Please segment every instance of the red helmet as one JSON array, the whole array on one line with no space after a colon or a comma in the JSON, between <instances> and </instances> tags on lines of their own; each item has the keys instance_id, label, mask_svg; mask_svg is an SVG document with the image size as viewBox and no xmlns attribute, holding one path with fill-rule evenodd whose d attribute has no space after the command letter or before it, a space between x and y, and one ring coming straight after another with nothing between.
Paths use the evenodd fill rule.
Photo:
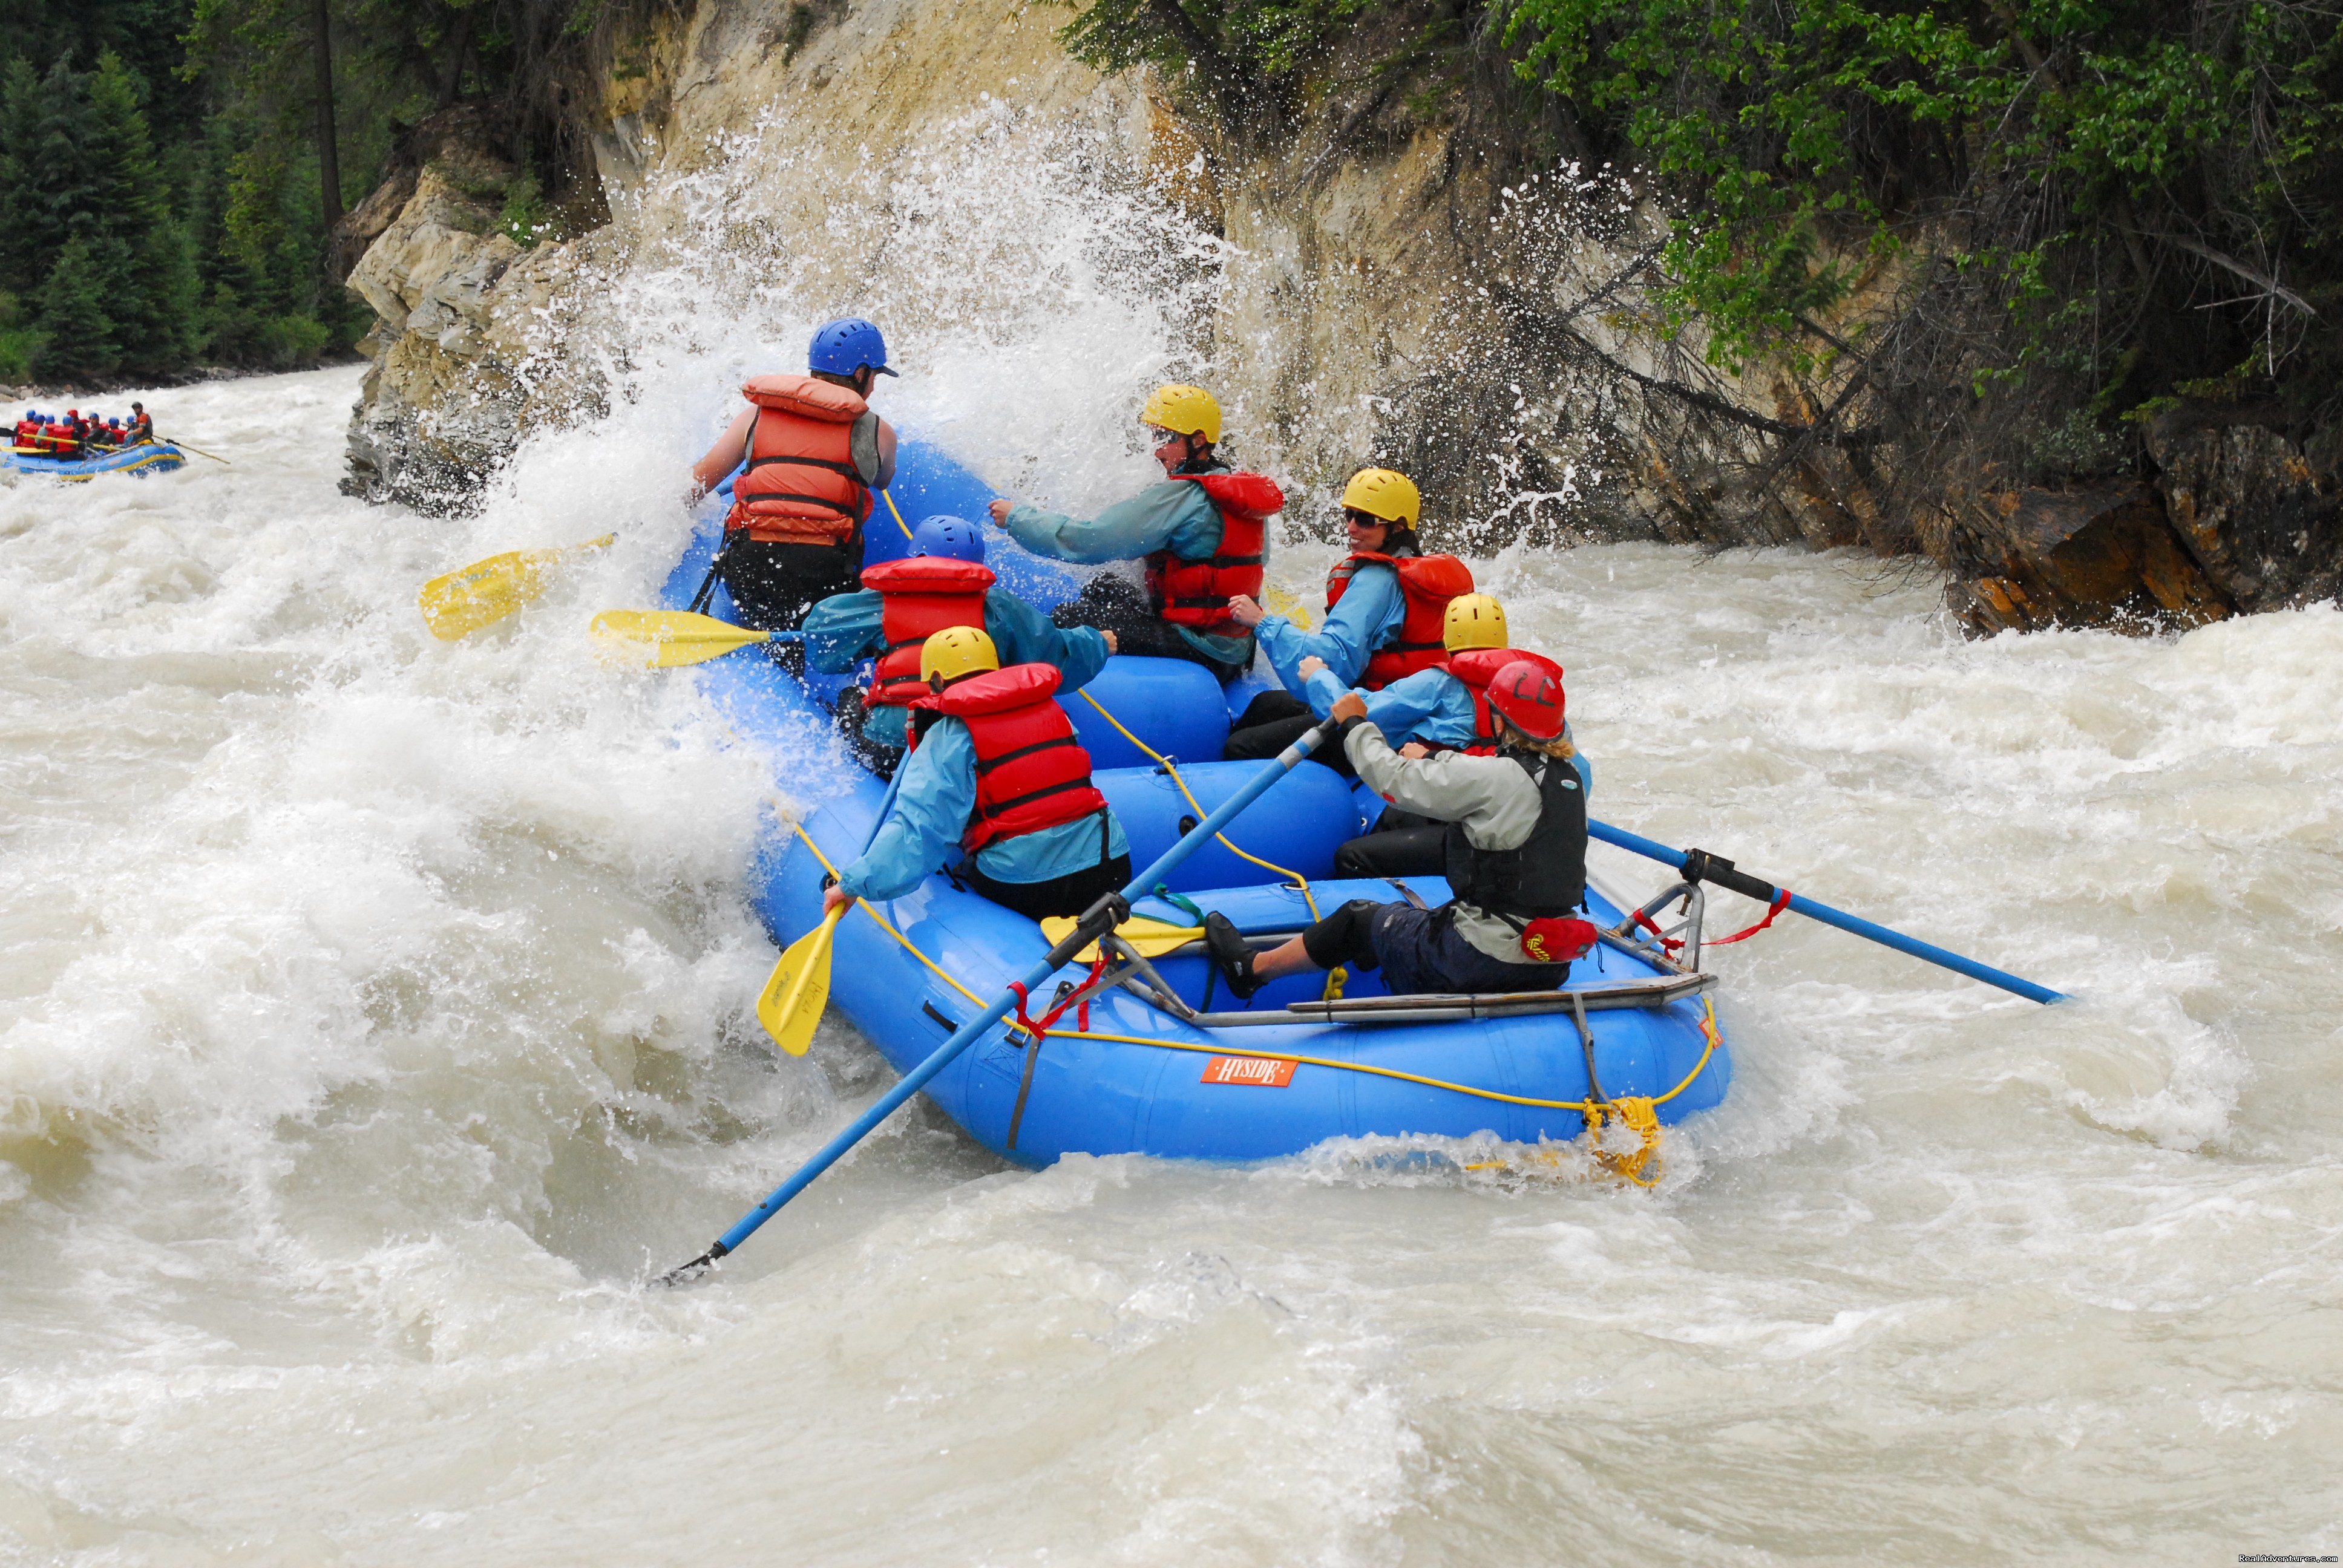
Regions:
<instances>
[{"instance_id":1,"label":"red helmet","mask_svg":"<svg viewBox=\"0 0 2343 1568\"><path fill-rule=\"evenodd\" d=\"M1562 733L1564 723L1565 696L1562 683L1554 672L1524 658L1503 666L1488 683L1485 695L1492 708L1520 731L1537 740L1551 740Z\"/></svg>"}]
</instances>

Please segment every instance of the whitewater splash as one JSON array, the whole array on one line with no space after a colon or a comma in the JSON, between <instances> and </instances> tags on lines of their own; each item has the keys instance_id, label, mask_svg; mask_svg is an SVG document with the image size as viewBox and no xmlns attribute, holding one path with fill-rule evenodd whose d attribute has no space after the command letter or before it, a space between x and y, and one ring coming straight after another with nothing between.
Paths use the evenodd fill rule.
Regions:
<instances>
[{"instance_id":1,"label":"whitewater splash","mask_svg":"<svg viewBox=\"0 0 2343 1568\"><path fill-rule=\"evenodd\" d=\"M26 1562L1261 1562L2120 1559L2335 1549L2338 1348L2318 1331L2343 1220L2335 1116L2343 717L2323 676L2343 657L2343 615L2308 610L2138 641L2095 633L1961 642L1920 582L1850 557L1613 547L1476 559L1523 638L1563 659L1601 814L2078 994L2045 1011L1799 921L1714 955L1738 1069L1733 1101L1674 1137L1660 1193L1474 1173L1490 1150L1370 1142L1242 1172L1121 1159L1005 1171L931 1114L909 1112L764 1231L711 1289L645 1292L878 1091L876 1057L833 1022L803 1061L775 1059L749 1010L773 953L740 894L761 814L833 788L844 763L824 735L729 736L679 675L599 670L583 632L595 609L649 601L688 526L677 485L745 371L783 362L835 300L781 288L753 311L687 305L674 254L610 284L606 412L532 441L474 518L434 522L334 495L353 370L152 394L165 428L236 459L143 481L0 490L0 784L8 798L0 1043L0 1542ZM1146 477L1126 430L1137 387L1194 352L1174 330L1182 280L1102 262L1066 181L1020 186L1060 271L923 325L901 257L904 384L885 405L1026 494L1091 506ZM621 538L513 622L457 645L430 639L413 605L423 578L492 550L617 530ZM1333 552L1288 535L1272 575L1311 594ZM1649 886L1649 869L1598 850L1610 881Z\"/></svg>"}]
</instances>

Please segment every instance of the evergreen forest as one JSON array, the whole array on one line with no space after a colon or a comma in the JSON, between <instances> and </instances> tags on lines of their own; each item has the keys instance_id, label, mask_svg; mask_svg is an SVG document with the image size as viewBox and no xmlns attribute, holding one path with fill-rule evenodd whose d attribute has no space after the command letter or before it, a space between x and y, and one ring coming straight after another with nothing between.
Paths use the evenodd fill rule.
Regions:
<instances>
[{"instance_id":1,"label":"evergreen forest","mask_svg":"<svg viewBox=\"0 0 2343 1568\"><path fill-rule=\"evenodd\" d=\"M375 187L410 127L458 102L487 106L532 167L558 162L559 72L605 19L600 0L6 0L0 36L0 382L82 383L167 377L202 364L286 369L350 349L373 319L341 286L350 256L334 243L335 225ZM548 229L538 180L529 174L510 192L514 233L527 243Z\"/></svg>"}]
</instances>

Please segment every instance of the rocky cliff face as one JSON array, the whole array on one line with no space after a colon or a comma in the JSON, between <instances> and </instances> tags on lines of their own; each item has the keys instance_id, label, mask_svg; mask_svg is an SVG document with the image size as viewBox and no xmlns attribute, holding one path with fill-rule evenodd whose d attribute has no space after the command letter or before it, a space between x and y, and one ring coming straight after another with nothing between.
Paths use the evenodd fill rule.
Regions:
<instances>
[{"instance_id":1,"label":"rocky cliff face","mask_svg":"<svg viewBox=\"0 0 2343 1568\"><path fill-rule=\"evenodd\" d=\"M1003 255L1010 276L911 289L870 257L922 202L939 230L977 221L935 188L952 180L1074 181L1122 204L1125 234L1098 236L1107 269L1143 276L1169 318L1164 371L1209 379L1228 407L1247 459L1323 487L1378 455L1420 477L1439 530L1489 548L1510 538L1659 538L1731 544L1754 536L1715 507L1715 437L1690 443L1620 375L1657 369L1654 354L1614 325L1633 316L1633 287L1618 277L1639 224L1634 195L1608 178L1507 182L1503 161L1479 148L1461 116L1408 111L1387 92L1323 106L1268 156L1232 140L1147 71L1106 80L1068 57L1053 35L1064 15L1006 0L809 5L779 0L709 1L620 61L593 116L593 149L613 223L585 238L524 251L495 229L497 194L508 176L485 128L442 136L416 173L368 203L372 237L350 280L381 317L365 403L353 426L350 489L431 507L456 504L534 419L595 404L609 388L564 334L611 326L566 290L633 268L673 267L719 299L749 302L741 279L762 263L796 297L856 303L887 297L890 331L960 328L998 342L1031 307ZM1835 521L1781 515L1754 537L1834 542Z\"/></svg>"},{"instance_id":2,"label":"rocky cliff face","mask_svg":"<svg viewBox=\"0 0 2343 1568\"><path fill-rule=\"evenodd\" d=\"M525 249L498 224L510 167L497 156L493 127L456 116L418 134L417 156L349 222L362 253L349 281L380 317L346 487L435 508L460 505L526 431L629 397L708 395L657 387L651 337L694 341L713 314L746 321L862 308L935 357L982 352L1031 404L1023 423L974 421L996 484L1046 483L1049 425L1067 441L1111 440L1129 413L1055 390L1036 319L1084 290L1122 290L1148 349L1128 367L1131 393L1159 376L1207 379L1223 397L1242 457L1322 492L1370 457L1403 467L1424 485L1432 535L1486 550L1516 538L1867 546L1890 537L1850 456L1795 439L1817 416L1783 376L1722 377L1660 331L1641 291L1654 220L1633 186L1603 169L1524 174L1461 99L1414 103L1363 77L1272 136L1232 135L1175 83L1139 71L1105 80L1068 57L1053 35L1065 15L1009 0L704 0L626 45L595 102L582 103L609 222L580 236ZM1977 528L1987 568L1954 575L1947 603L1970 629L2184 624L2335 593L2342 532L2330 471L2247 414L2205 408L2169 416L2152 432L2155 480L1991 497Z\"/></svg>"}]
</instances>

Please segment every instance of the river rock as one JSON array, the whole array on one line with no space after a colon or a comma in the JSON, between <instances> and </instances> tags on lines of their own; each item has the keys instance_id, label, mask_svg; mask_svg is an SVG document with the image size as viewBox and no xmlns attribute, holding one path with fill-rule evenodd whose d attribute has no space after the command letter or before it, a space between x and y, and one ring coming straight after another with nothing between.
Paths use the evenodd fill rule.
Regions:
<instances>
[{"instance_id":1,"label":"river rock","mask_svg":"<svg viewBox=\"0 0 2343 1568\"><path fill-rule=\"evenodd\" d=\"M2147 631L2167 627L2191 627L2227 616L2236 606L2229 596L2200 568L2172 528L2154 491L2145 483L2130 480L2071 489L2016 488L1984 497L1991 535L2006 547L1999 569L1953 580L1946 589L1947 603L1966 628L1976 635L2040 629L2056 625Z\"/></svg>"},{"instance_id":2,"label":"river rock","mask_svg":"<svg viewBox=\"0 0 2343 1568\"><path fill-rule=\"evenodd\" d=\"M2343 552L2343 518L2334 475L2318 473L2303 448L2248 412L2218 406L2190 406L2165 414L2150 427L2148 447L2161 471L2158 483L2173 529L2207 577L2243 610L2267 609L2336 596Z\"/></svg>"}]
</instances>

